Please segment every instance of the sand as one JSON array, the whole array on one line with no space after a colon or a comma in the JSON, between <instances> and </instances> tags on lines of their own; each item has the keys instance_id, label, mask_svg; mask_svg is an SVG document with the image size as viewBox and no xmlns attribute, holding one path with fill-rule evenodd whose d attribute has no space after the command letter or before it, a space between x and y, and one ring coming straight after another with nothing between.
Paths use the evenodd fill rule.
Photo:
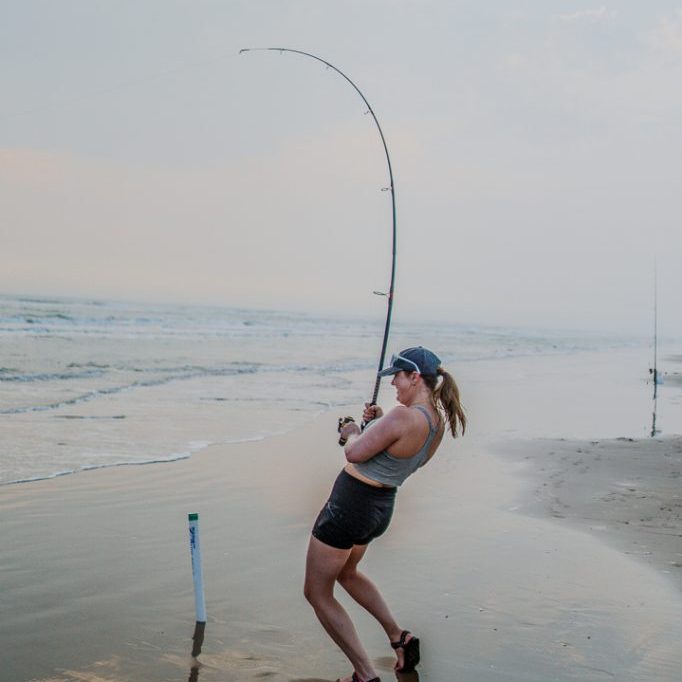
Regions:
<instances>
[{"instance_id":1,"label":"sand","mask_svg":"<svg viewBox=\"0 0 682 682\"><path fill-rule=\"evenodd\" d=\"M682 589L682 437L669 436L662 438L637 439L623 438L607 440L579 441L540 439L530 442L507 443L501 452L517 461L523 476L532 483L532 492L519 502L519 509L530 514L548 515L572 527L584 530L631 556L636 557L668 576L678 587Z\"/></svg>"},{"instance_id":2,"label":"sand","mask_svg":"<svg viewBox=\"0 0 682 682\"><path fill-rule=\"evenodd\" d=\"M336 413L315 418L306 429L260 442L211 447L190 459L170 464L109 469L0 489L3 536L0 642L3 680L10 682L98 682L198 680L246 680L299 681L332 680L350 672L344 658L323 633L301 593L304 557L310 526L343 460L336 442ZM516 440L505 448L473 433L460 441L449 441L434 460L400 491L393 525L366 555L366 571L375 578L402 624L423 637L424 660L418 675L404 679L438 682L460 681L637 680L677 681L682 669L682 595L680 591L679 438L629 441ZM192 672L191 654L194 613L186 518L189 512L199 512L208 616L200 670ZM377 625L344 597L384 681L391 678L392 655Z\"/></svg>"}]
</instances>

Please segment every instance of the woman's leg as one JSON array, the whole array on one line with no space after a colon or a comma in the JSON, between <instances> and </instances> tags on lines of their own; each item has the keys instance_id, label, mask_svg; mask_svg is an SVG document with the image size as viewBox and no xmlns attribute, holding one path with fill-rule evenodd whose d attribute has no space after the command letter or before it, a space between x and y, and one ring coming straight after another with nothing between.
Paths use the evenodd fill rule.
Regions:
<instances>
[{"instance_id":1,"label":"woman's leg","mask_svg":"<svg viewBox=\"0 0 682 682\"><path fill-rule=\"evenodd\" d=\"M336 581L353 550L338 549L325 544L312 536L308 548L304 593L306 598L314 608L315 612L323 627L348 658L360 679L367 680L374 678L376 674L365 650L360 641L352 621L345 610L334 597L333 590Z\"/></svg>"},{"instance_id":2,"label":"woman's leg","mask_svg":"<svg viewBox=\"0 0 682 682\"><path fill-rule=\"evenodd\" d=\"M338 576L337 580L353 599L375 617L385 631L391 641L393 641L400 636L401 630L384 599L375 584L364 574L357 570L358 564L364 555L368 545L356 545L352 549L348 558Z\"/></svg>"},{"instance_id":3,"label":"woman's leg","mask_svg":"<svg viewBox=\"0 0 682 682\"><path fill-rule=\"evenodd\" d=\"M374 583L364 574L358 571L357 567L365 552L368 545L356 545L352 549L348 558L338 576L337 580L353 599L370 613L381 625L385 631L391 643L399 640L403 629L397 623L383 597ZM397 649L395 653L397 657L396 668L401 669L404 662L402 649ZM408 641L412 638L408 635Z\"/></svg>"}]
</instances>

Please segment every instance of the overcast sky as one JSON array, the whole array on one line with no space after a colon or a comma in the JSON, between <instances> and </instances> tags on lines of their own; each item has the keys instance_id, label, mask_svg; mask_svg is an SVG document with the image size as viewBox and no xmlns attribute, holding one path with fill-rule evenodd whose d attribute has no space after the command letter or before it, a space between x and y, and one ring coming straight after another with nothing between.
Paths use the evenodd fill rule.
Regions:
<instances>
[{"instance_id":1,"label":"overcast sky","mask_svg":"<svg viewBox=\"0 0 682 682\"><path fill-rule=\"evenodd\" d=\"M472 324L527 325L647 333L653 324L654 259L657 263L661 334L682 335L682 171L682 0L595 2L532 0L300 0L122 0L0 1L0 292L205 303L310 311L345 309L382 315L386 304L371 291L389 286L391 217L386 164L378 134L359 97L343 79L313 60L291 54L253 52L238 56L241 47L283 46L316 53L348 74L363 90L383 126L393 163L398 211L398 265L395 318L440 318Z\"/></svg>"}]
</instances>

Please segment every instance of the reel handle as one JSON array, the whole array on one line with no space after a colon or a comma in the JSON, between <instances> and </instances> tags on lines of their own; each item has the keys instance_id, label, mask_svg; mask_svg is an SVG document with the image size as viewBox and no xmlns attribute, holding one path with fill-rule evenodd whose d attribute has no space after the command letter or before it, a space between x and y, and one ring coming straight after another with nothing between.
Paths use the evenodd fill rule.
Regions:
<instances>
[{"instance_id":1,"label":"reel handle","mask_svg":"<svg viewBox=\"0 0 682 682\"><path fill-rule=\"evenodd\" d=\"M340 417L338 420L338 427L337 431L340 433L342 428L347 424L356 421L352 416L347 416L345 417ZM340 437L338 443L340 446L344 446L348 440L346 438Z\"/></svg>"}]
</instances>

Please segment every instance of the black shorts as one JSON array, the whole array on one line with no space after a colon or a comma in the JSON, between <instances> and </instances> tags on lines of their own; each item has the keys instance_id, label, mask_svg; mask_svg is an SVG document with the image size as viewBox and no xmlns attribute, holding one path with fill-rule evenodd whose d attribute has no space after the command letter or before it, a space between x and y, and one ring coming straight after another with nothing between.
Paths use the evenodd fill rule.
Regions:
<instances>
[{"instance_id":1,"label":"black shorts","mask_svg":"<svg viewBox=\"0 0 682 682\"><path fill-rule=\"evenodd\" d=\"M349 549L356 545L365 545L385 532L389 525L393 511L397 488L376 487L365 483L342 471L337 478L329 498L320 512L312 530L312 535L323 543L339 549Z\"/></svg>"}]
</instances>

